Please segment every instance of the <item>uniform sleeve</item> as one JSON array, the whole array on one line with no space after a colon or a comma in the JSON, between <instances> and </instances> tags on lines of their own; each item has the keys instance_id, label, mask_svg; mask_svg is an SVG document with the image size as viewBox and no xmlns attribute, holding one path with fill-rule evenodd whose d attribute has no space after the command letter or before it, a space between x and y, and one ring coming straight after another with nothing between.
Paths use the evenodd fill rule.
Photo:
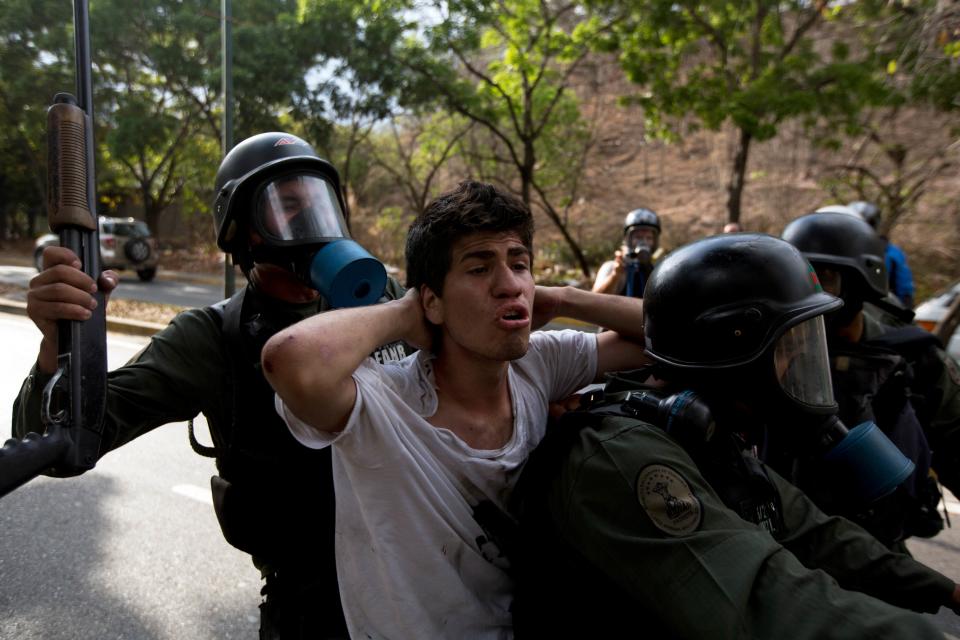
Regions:
<instances>
[{"instance_id":1,"label":"uniform sleeve","mask_svg":"<svg viewBox=\"0 0 960 640\"><path fill-rule=\"evenodd\" d=\"M190 310L179 315L163 330L154 336L146 347L123 366L108 373L104 429L101 447L101 455L128 442L160 425L192 418L204 409L219 413L213 409L225 400L215 391L226 376L230 375L225 359L218 323L210 314L202 310ZM42 431L39 415L40 397L48 377L38 373L35 367L22 387L13 409L13 432L18 438L29 431Z\"/></svg>"},{"instance_id":2,"label":"uniform sleeve","mask_svg":"<svg viewBox=\"0 0 960 640\"><path fill-rule=\"evenodd\" d=\"M14 402L12 412L12 435L17 438L21 438L28 432L42 433L43 429L40 419L40 406L42 391L52 376L40 373L35 363L21 387L20 391Z\"/></svg>"},{"instance_id":3,"label":"uniform sleeve","mask_svg":"<svg viewBox=\"0 0 960 640\"><path fill-rule=\"evenodd\" d=\"M941 348L936 352L943 365L942 370L937 386L941 400L938 408L926 431L933 453L933 465L941 483L956 495L960 497L960 367L950 354Z\"/></svg>"},{"instance_id":4,"label":"uniform sleeve","mask_svg":"<svg viewBox=\"0 0 960 640\"><path fill-rule=\"evenodd\" d=\"M842 517L826 515L817 508L805 494L771 470L767 469L781 496L787 536L779 541L806 566L821 568L835 578L844 588L866 593L892 604L917 611L933 613L949 602L955 585L953 580L918 562L908 555L892 552L860 526Z\"/></svg>"},{"instance_id":5,"label":"uniform sleeve","mask_svg":"<svg viewBox=\"0 0 960 640\"><path fill-rule=\"evenodd\" d=\"M843 590L823 571L809 570L767 533L725 508L684 451L658 429L641 426L626 428L614 435L585 430L551 494L551 507L563 538L592 564L626 591L638 604L638 625L651 614L676 638L736 638L942 638L941 634L919 615L886 604L864 594ZM657 495L666 496L659 511L651 505Z\"/></svg>"}]
</instances>

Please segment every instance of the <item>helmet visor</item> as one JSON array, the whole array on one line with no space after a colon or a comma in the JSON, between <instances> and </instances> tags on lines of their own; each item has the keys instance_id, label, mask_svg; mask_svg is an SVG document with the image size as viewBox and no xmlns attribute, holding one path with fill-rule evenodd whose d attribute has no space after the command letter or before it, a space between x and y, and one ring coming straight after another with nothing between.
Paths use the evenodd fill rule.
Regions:
<instances>
[{"instance_id":1,"label":"helmet visor","mask_svg":"<svg viewBox=\"0 0 960 640\"><path fill-rule=\"evenodd\" d=\"M822 314L818 315L792 327L779 338L776 344L774 354L774 365L780 386L791 399L808 406L823 408L835 406L830 375L826 336Z\"/></svg>"},{"instance_id":2,"label":"helmet visor","mask_svg":"<svg viewBox=\"0 0 960 640\"><path fill-rule=\"evenodd\" d=\"M337 196L332 185L317 174L288 174L274 179L259 189L256 196L257 202L254 225L265 240L286 244L301 244L349 237Z\"/></svg>"}]
</instances>

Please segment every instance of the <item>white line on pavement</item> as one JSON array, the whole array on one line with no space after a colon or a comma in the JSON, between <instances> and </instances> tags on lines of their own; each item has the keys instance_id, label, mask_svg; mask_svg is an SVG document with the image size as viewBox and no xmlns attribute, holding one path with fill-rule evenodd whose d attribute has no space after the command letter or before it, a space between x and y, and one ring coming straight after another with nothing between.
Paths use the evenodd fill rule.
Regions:
<instances>
[{"instance_id":1,"label":"white line on pavement","mask_svg":"<svg viewBox=\"0 0 960 640\"><path fill-rule=\"evenodd\" d=\"M172 487L172 491L175 493L212 506L212 497L209 488L186 484L183 484Z\"/></svg>"}]
</instances>

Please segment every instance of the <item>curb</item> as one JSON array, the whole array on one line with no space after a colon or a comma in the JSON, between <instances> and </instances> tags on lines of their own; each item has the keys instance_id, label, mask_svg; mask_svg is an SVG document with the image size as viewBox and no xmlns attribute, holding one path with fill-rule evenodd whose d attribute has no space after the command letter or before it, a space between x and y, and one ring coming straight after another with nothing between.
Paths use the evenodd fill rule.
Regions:
<instances>
[{"instance_id":1,"label":"curb","mask_svg":"<svg viewBox=\"0 0 960 640\"><path fill-rule=\"evenodd\" d=\"M155 277L159 280L167 280L188 281L196 283L212 285L223 285L224 279L224 272L216 273L187 272L179 271L172 271L160 269ZM238 282L243 281L243 275L238 269L236 277ZM117 272L121 274L126 272Z\"/></svg>"},{"instance_id":2,"label":"curb","mask_svg":"<svg viewBox=\"0 0 960 640\"><path fill-rule=\"evenodd\" d=\"M132 335L151 336L163 329L167 325L131 319L107 316L106 323L108 331ZM26 311L27 303L0 297L0 312L22 315L27 315Z\"/></svg>"}]
</instances>

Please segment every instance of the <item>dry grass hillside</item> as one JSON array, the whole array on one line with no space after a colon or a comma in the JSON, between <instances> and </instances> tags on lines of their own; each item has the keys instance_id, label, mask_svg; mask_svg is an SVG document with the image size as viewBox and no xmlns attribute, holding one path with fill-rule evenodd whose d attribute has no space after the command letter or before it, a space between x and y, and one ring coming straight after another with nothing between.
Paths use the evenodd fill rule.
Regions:
<instances>
[{"instance_id":1,"label":"dry grass hillside","mask_svg":"<svg viewBox=\"0 0 960 640\"><path fill-rule=\"evenodd\" d=\"M594 267L617 246L624 213L641 205L659 212L664 222L663 244L671 248L720 230L726 221L726 185L733 152L734 130L700 131L685 135L680 143L670 145L646 139L641 109L621 106L619 98L633 90L613 63L598 63L581 74L578 90L585 112L594 129L594 142L588 158L586 176L576 199L568 211L571 232L590 257ZM778 234L790 219L835 201L822 185L830 166L843 162L847 156L814 149L800 124L786 123L776 138L751 146L748 183L743 198L742 224L749 230ZM906 251L917 280L919 300L960 276L960 181L955 173L944 174L929 186L918 208L900 221L890 237ZM913 151L948 136L948 123L929 114L905 113L897 123L897 136ZM561 246L560 235L544 215L538 222L538 245L542 250ZM552 274L568 278L582 278L578 272L555 267ZM546 252L545 263L564 259L562 250Z\"/></svg>"}]
</instances>

